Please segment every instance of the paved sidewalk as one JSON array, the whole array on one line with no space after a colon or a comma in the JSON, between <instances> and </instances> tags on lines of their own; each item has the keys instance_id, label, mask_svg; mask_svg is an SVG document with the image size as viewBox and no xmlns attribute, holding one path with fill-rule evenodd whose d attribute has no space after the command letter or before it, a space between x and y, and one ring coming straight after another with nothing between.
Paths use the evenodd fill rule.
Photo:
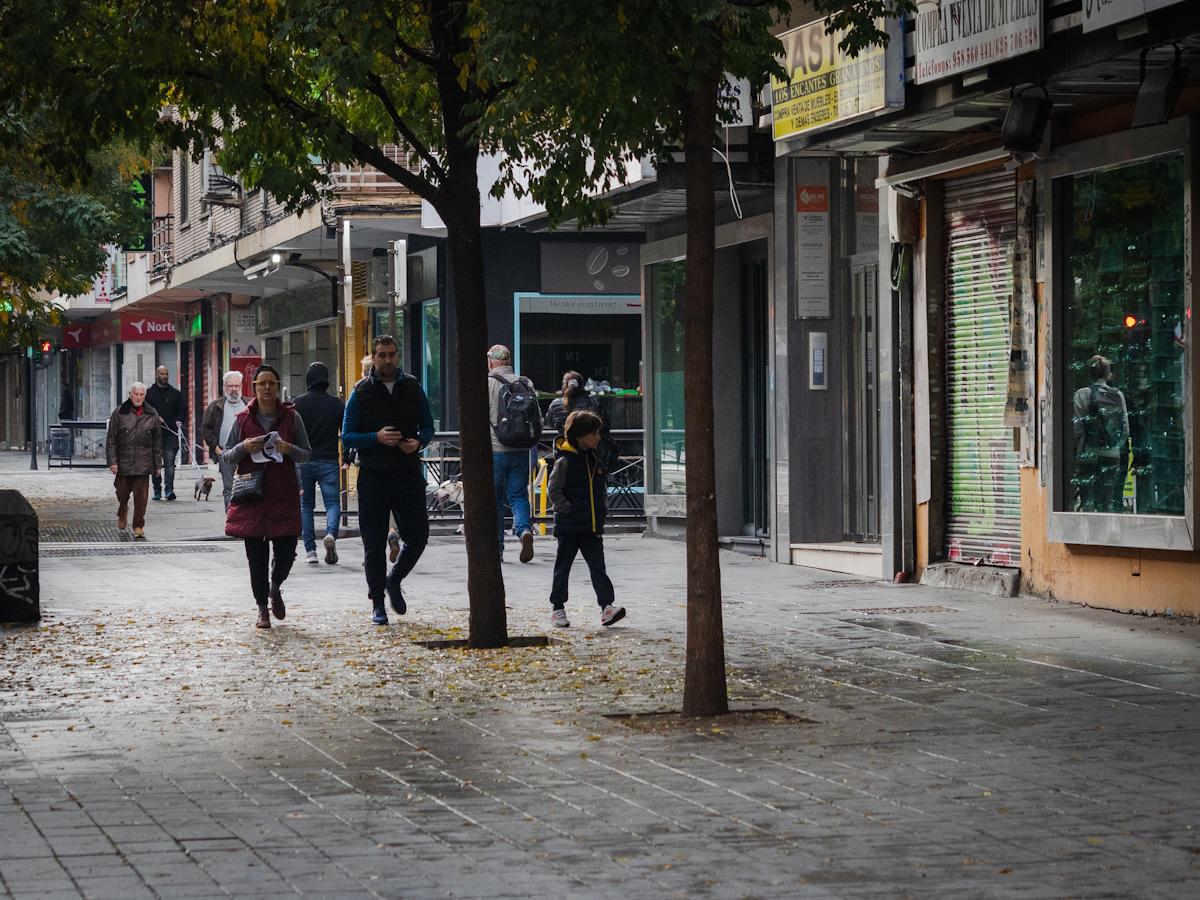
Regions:
<instances>
[{"instance_id":1,"label":"paved sidewalk","mask_svg":"<svg viewBox=\"0 0 1200 900\"><path fill-rule=\"evenodd\" d=\"M83 467L74 468L48 467L45 456L39 457L39 470L30 470L28 452L0 451L0 484L23 492L39 513L39 527L43 542L101 542L132 541L131 535L117 531L115 522L117 506L111 473L105 468ZM202 466L200 471L214 476L216 480L208 498L194 499L197 469L188 464L177 468L175 482L177 501L149 501L146 516L146 538L151 543L206 540L224 540L225 512L221 494L220 476L215 466ZM357 521L353 515L341 530L347 535L357 535ZM318 524L323 530L324 510L318 499ZM353 510L355 499L352 495L351 506Z\"/></svg>"},{"instance_id":2,"label":"paved sidewalk","mask_svg":"<svg viewBox=\"0 0 1200 900\"><path fill-rule=\"evenodd\" d=\"M0 895L43 897L327 896L332 897L1183 897L1200 889L1199 627L1046 603L868 582L722 553L730 688L736 708L778 708L799 717L762 723L711 721L652 733L633 729L607 715L679 709L684 649L683 547L662 541L622 538L608 541L611 572L630 617L612 630L601 630L583 565L572 583L571 622L549 649L426 651L411 640L458 635L467 622L462 545L437 538L406 586L412 612L385 629L369 626L357 541L343 541L339 567L298 565L286 588L288 619L268 632L255 632L243 557L237 544L128 547L47 546L42 568L46 618L41 627L0 629ZM552 542L542 541L533 565L506 564L512 634L545 633Z\"/></svg>"}]
</instances>

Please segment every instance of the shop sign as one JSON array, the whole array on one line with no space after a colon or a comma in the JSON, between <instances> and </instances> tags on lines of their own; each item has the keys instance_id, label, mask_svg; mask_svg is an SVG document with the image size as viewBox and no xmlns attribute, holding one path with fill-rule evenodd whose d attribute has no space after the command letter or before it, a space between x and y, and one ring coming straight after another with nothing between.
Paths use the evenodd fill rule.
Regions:
<instances>
[{"instance_id":1,"label":"shop sign","mask_svg":"<svg viewBox=\"0 0 1200 900\"><path fill-rule=\"evenodd\" d=\"M252 309L230 309L231 340L230 349L230 370L241 372L247 384L252 380L255 372L262 363L262 359L259 340L256 335L256 315Z\"/></svg>"},{"instance_id":2,"label":"shop sign","mask_svg":"<svg viewBox=\"0 0 1200 900\"><path fill-rule=\"evenodd\" d=\"M625 314L640 315L642 306L641 299L564 297L542 296L521 296L520 301L520 312L578 315L620 315Z\"/></svg>"},{"instance_id":3,"label":"shop sign","mask_svg":"<svg viewBox=\"0 0 1200 900\"><path fill-rule=\"evenodd\" d=\"M106 259L104 266L93 280L93 288L94 302L98 304L111 304L113 297L124 293L127 288L124 262L124 250L113 245L105 245Z\"/></svg>"},{"instance_id":4,"label":"shop sign","mask_svg":"<svg viewBox=\"0 0 1200 900\"><path fill-rule=\"evenodd\" d=\"M831 228L829 187L827 183L796 185L796 277L797 301L796 316L826 318L830 316L830 293L829 289Z\"/></svg>"},{"instance_id":5,"label":"shop sign","mask_svg":"<svg viewBox=\"0 0 1200 900\"><path fill-rule=\"evenodd\" d=\"M1146 14L1178 3L1181 0L1083 0L1083 32L1089 32L1098 30L1107 26L1142 16Z\"/></svg>"},{"instance_id":6,"label":"shop sign","mask_svg":"<svg viewBox=\"0 0 1200 900\"><path fill-rule=\"evenodd\" d=\"M93 321L91 329L91 342L94 347L121 342L175 341L175 329L174 322L167 318L134 312L124 312Z\"/></svg>"},{"instance_id":7,"label":"shop sign","mask_svg":"<svg viewBox=\"0 0 1200 900\"><path fill-rule=\"evenodd\" d=\"M62 345L64 349L83 349L91 346L91 322L87 321L67 322L63 327Z\"/></svg>"},{"instance_id":8,"label":"shop sign","mask_svg":"<svg viewBox=\"0 0 1200 900\"><path fill-rule=\"evenodd\" d=\"M638 294L641 288L637 245L628 243L600 242L544 242L541 246L541 291L548 293L616 294Z\"/></svg>"},{"instance_id":9,"label":"shop sign","mask_svg":"<svg viewBox=\"0 0 1200 900\"><path fill-rule=\"evenodd\" d=\"M120 340L125 341L175 341L175 328L174 323L171 319L132 312L122 312L120 320Z\"/></svg>"},{"instance_id":10,"label":"shop sign","mask_svg":"<svg viewBox=\"0 0 1200 900\"><path fill-rule=\"evenodd\" d=\"M946 0L916 14L913 35L915 84L949 77L1041 49L1042 43L1043 15L1042 0Z\"/></svg>"},{"instance_id":11,"label":"shop sign","mask_svg":"<svg viewBox=\"0 0 1200 900\"><path fill-rule=\"evenodd\" d=\"M781 34L779 38L784 47L783 68L790 74L786 83L772 76L771 85L773 136L778 140L830 127L885 110L903 107L903 37L897 20L887 20L886 29L891 38L886 48L876 46L865 49L856 57L847 56L837 47L845 32L827 33L822 19ZM879 27L885 28L883 20L876 20Z\"/></svg>"},{"instance_id":12,"label":"shop sign","mask_svg":"<svg viewBox=\"0 0 1200 900\"><path fill-rule=\"evenodd\" d=\"M96 347L114 344L121 340L121 325L119 315L111 315L93 321L91 333L92 345Z\"/></svg>"}]
</instances>

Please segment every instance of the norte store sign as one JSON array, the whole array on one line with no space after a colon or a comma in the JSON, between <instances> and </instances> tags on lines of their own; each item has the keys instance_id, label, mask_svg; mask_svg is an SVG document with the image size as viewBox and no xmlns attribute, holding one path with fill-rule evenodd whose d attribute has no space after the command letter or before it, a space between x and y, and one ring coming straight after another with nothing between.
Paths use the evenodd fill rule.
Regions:
<instances>
[{"instance_id":1,"label":"norte store sign","mask_svg":"<svg viewBox=\"0 0 1200 900\"><path fill-rule=\"evenodd\" d=\"M1083 0L1083 31L1088 32L1144 15L1150 12L1173 5L1181 0Z\"/></svg>"},{"instance_id":2,"label":"norte store sign","mask_svg":"<svg viewBox=\"0 0 1200 900\"><path fill-rule=\"evenodd\" d=\"M921 83L952 76L1040 49L1042 45L1043 15L1042 0L952 0L916 14L913 42L915 60L913 81Z\"/></svg>"},{"instance_id":3,"label":"norte store sign","mask_svg":"<svg viewBox=\"0 0 1200 900\"><path fill-rule=\"evenodd\" d=\"M844 32L827 33L822 20L782 33L779 38L784 47L783 69L790 74L787 82L771 77L773 132L775 141L829 127L885 110L903 107L903 39L897 20L877 20L877 25L886 29L891 38L887 48L873 47L865 49L856 57L847 56L838 47Z\"/></svg>"},{"instance_id":4,"label":"norte store sign","mask_svg":"<svg viewBox=\"0 0 1200 900\"><path fill-rule=\"evenodd\" d=\"M170 319L134 312L122 312L118 314L95 322L92 329L92 344L98 346L120 342L151 341L175 341L175 325Z\"/></svg>"}]
</instances>

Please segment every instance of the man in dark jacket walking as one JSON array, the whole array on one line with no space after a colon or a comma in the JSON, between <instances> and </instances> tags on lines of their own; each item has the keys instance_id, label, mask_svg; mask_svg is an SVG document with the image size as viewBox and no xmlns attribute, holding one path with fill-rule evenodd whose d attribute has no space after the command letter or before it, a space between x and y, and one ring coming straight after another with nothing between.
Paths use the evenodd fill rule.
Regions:
<instances>
[{"instance_id":1,"label":"man in dark jacket walking","mask_svg":"<svg viewBox=\"0 0 1200 900\"><path fill-rule=\"evenodd\" d=\"M323 542L326 564L337 564L336 542L340 515L339 438L345 410L342 400L328 393L329 373L327 366L319 361L311 363L306 372L306 392L294 400L294 406L304 422L311 445L311 459L298 467L302 494L301 506L302 534L307 564L318 564L314 519L316 488L320 487L326 514L326 524Z\"/></svg>"},{"instance_id":2,"label":"man in dark jacket walking","mask_svg":"<svg viewBox=\"0 0 1200 900\"><path fill-rule=\"evenodd\" d=\"M410 573L426 547L429 531L423 470L419 451L429 443L435 431L429 402L417 379L399 369L398 345L393 337L380 335L374 339L372 371L354 388L347 402L342 431L344 446L357 450L360 469L358 479L359 524L365 553L365 570L375 625L388 625L384 602L385 590L397 615L407 612L401 582ZM385 574L389 514L394 517L405 548L389 574Z\"/></svg>"},{"instance_id":3,"label":"man in dark jacket walking","mask_svg":"<svg viewBox=\"0 0 1200 900\"><path fill-rule=\"evenodd\" d=\"M162 453L161 434L155 409L145 402L146 386L140 382L134 382L129 389L129 397L111 414L106 435L106 460L114 478L114 485L118 499L117 528L122 531L126 529L129 499L133 496L134 508L132 524L134 539L144 540L145 511L147 504L149 476L159 474Z\"/></svg>"},{"instance_id":4,"label":"man in dark jacket walking","mask_svg":"<svg viewBox=\"0 0 1200 900\"><path fill-rule=\"evenodd\" d=\"M186 408L182 393L170 383L168 367L160 365L156 370L156 380L146 391L146 401L158 414L161 433L163 464L162 476L155 474L153 478L153 500L163 500L165 483L165 500L175 501L174 482L176 463L176 455L180 448L179 436L182 432L182 423L185 418ZM187 447L183 447L186 458Z\"/></svg>"}]
</instances>

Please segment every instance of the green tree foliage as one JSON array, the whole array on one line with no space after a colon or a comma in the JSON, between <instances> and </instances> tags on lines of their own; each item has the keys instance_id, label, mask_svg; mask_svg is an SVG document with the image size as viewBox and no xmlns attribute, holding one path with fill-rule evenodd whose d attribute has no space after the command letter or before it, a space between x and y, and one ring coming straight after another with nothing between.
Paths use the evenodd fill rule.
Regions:
<instances>
[{"instance_id":1,"label":"green tree foliage","mask_svg":"<svg viewBox=\"0 0 1200 900\"><path fill-rule=\"evenodd\" d=\"M785 7L775 0L601 0L595 3L519 3L507 0L202 0L46 0L0 7L0 87L54 106L58 127L48 160L67 171L80 164L80 150L115 137L157 138L195 154L205 145L217 147L221 164L297 208L318 198L328 163L368 163L430 202L446 224L457 306L458 386L467 508L466 525L472 646L495 646L506 641L503 582L497 553L486 392L482 369L487 340L477 174L480 152L502 151L513 162L497 189L527 190L559 221L570 214L591 222L604 217L604 206L588 196L616 184L632 156L660 157L664 148L682 141L689 158L689 316L700 321L712 302L712 137L722 71L762 79L778 47L767 31L772 13ZM711 373L708 379L689 379L689 396L701 397L708 384L707 414L688 412L689 518L710 522L711 476L690 474L712 451ZM714 526L699 528L696 547L689 546L689 587L705 553L711 558L695 583L705 634L721 634ZM397 165L383 150L389 143L407 146L414 165ZM711 346L711 315L706 329L693 327L692 354ZM706 664L719 667L723 702L724 659L709 655ZM160 117L163 106L175 106L178 116Z\"/></svg>"},{"instance_id":2,"label":"green tree foliage","mask_svg":"<svg viewBox=\"0 0 1200 900\"><path fill-rule=\"evenodd\" d=\"M32 346L59 320L59 307L52 298L56 293L67 296L87 292L106 260L103 243L123 244L144 230L143 213L131 203L130 185L148 166L148 160L121 144L89 152L86 179L46 166L44 156L49 132L46 112L38 109L24 115L9 107L0 117L0 348Z\"/></svg>"}]
</instances>

